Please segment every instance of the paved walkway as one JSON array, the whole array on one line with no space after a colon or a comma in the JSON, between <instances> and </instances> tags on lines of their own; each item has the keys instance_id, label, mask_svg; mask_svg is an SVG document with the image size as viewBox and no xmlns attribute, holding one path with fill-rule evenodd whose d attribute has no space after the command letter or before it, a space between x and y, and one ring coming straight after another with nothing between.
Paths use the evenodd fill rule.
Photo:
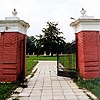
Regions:
<instances>
[{"instance_id":1,"label":"paved walkway","mask_svg":"<svg viewBox=\"0 0 100 100\"><path fill-rule=\"evenodd\" d=\"M38 69L35 74L34 77L30 78L28 83L28 87L23 89L23 88L20 87L16 89L17 93L12 95L12 97L7 100L13 100L11 99L17 97L21 100L90 100L83 91L84 90L78 89L78 88L74 82L73 84L73 81L69 78L57 76L57 72L56 67L57 66L55 61L40 61L36 66Z\"/></svg>"}]
</instances>

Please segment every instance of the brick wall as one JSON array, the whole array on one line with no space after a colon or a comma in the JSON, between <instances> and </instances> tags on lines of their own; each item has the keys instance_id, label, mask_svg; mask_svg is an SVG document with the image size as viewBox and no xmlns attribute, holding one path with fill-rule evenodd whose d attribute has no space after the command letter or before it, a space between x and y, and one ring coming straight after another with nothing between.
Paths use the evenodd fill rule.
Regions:
<instances>
[{"instance_id":1,"label":"brick wall","mask_svg":"<svg viewBox=\"0 0 100 100\"><path fill-rule=\"evenodd\" d=\"M78 33L76 33L76 37L78 40L78 67L80 75L84 77L86 79L95 78L100 77L100 64L99 66L100 60L99 62L100 54L100 41L99 32L97 31L82 31Z\"/></svg>"},{"instance_id":2,"label":"brick wall","mask_svg":"<svg viewBox=\"0 0 100 100\"><path fill-rule=\"evenodd\" d=\"M2 62L3 64L2 60L3 56L2 57L3 51L3 40L1 36L0 37L0 82L2 78Z\"/></svg>"},{"instance_id":3,"label":"brick wall","mask_svg":"<svg viewBox=\"0 0 100 100\"><path fill-rule=\"evenodd\" d=\"M4 32L6 33L2 33L0 39L0 81L6 82L10 82L15 81L21 79L18 77L22 77L20 75L22 74L20 74L22 71L22 67L23 69L24 70L25 70L25 66L23 63L23 67L22 64L23 62L24 64L25 58L25 49L21 49L24 48L25 48L25 35L21 34L22 33L12 32L6 32L8 33ZM22 59L21 57L22 56L21 53L24 55ZM23 43L23 46L20 45Z\"/></svg>"}]
</instances>

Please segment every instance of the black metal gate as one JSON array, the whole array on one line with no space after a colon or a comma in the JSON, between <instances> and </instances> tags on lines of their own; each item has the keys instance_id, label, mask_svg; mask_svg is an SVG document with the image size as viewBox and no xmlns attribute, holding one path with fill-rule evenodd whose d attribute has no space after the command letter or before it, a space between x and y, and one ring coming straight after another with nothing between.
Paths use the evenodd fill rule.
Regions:
<instances>
[{"instance_id":1,"label":"black metal gate","mask_svg":"<svg viewBox=\"0 0 100 100\"><path fill-rule=\"evenodd\" d=\"M57 72L58 76L62 76L66 77L77 78L78 76L77 61L77 47L76 43L77 45L76 41L73 42L65 45L64 48L66 50L62 50L65 52L61 53L58 52L57 57Z\"/></svg>"}]
</instances>

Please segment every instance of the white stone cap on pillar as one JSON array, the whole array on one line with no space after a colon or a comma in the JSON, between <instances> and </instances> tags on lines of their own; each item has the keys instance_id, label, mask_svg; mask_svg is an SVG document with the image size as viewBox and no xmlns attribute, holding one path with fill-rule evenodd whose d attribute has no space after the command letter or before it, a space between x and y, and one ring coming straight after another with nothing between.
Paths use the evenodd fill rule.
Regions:
<instances>
[{"instance_id":1,"label":"white stone cap on pillar","mask_svg":"<svg viewBox=\"0 0 100 100\"><path fill-rule=\"evenodd\" d=\"M77 33L81 31L100 31L100 19L94 19L94 16L90 16L82 15L81 17L70 24L70 27L71 25L74 29L74 32Z\"/></svg>"},{"instance_id":2,"label":"white stone cap on pillar","mask_svg":"<svg viewBox=\"0 0 100 100\"><path fill-rule=\"evenodd\" d=\"M0 32L19 32L25 34L27 33L27 29L31 26L29 24L22 20L19 19L21 18L16 17L17 13L15 9L14 10L13 12L12 12L14 16L12 17L5 17L5 20L0 20Z\"/></svg>"},{"instance_id":3,"label":"white stone cap on pillar","mask_svg":"<svg viewBox=\"0 0 100 100\"><path fill-rule=\"evenodd\" d=\"M20 20L20 18L18 17L5 17L5 20Z\"/></svg>"}]
</instances>

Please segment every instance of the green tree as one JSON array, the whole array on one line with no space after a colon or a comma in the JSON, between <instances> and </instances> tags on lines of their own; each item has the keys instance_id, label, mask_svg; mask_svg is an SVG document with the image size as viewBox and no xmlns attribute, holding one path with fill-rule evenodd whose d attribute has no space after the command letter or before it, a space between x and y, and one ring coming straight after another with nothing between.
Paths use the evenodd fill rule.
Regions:
<instances>
[{"instance_id":1,"label":"green tree","mask_svg":"<svg viewBox=\"0 0 100 100\"><path fill-rule=\"evenodd\" d=\"M71 42L66 43L65 48L64 46L65 50L65 51L67 54L76 53L76 41L74 40Z\"/></svg>"},{"instance_id":2,"label":"green tree","mask_svg":"<svg viewBox=\"0 0 100 100\"><path fill-rule=\"evenodd\" d=\"M41 35L36 35L36 52L35 52L37 55L38 57L38 55L43 53L42 46L43 48L43 35L39 34Z\"/></svg>"},{"instance_id":3,"label":"green tree","mask_svg":"<svg viewBox=\"0 0 100 100\"><path fill-rule=\"evenodd\" d=\"M59 31L61 30L58 28L57 29L58 23L52 22L47 22L46 28L43 28L42 32L45 34L41 35L41 38L37 40L41 42L39 44L43 46L43 50L46 51L47 54L51 53L51 55L52 57L54 53L57 53L57 47L60 47L56 45L60 45L64 43L65 43L64 38L60 35L64 33Z\"/></svg>"},{"instance_id":4,"label":"green tree","mask_svg":"<svg viewBox=\"0 0 100 100\"><path fill-rule=\"evenodd\" d=\"M36 38L33 36L27 36L26 47L26 54L31 54L29 55L33 54L34 51L35 53L36 47Z\"/></svg>"}]
</instances>

